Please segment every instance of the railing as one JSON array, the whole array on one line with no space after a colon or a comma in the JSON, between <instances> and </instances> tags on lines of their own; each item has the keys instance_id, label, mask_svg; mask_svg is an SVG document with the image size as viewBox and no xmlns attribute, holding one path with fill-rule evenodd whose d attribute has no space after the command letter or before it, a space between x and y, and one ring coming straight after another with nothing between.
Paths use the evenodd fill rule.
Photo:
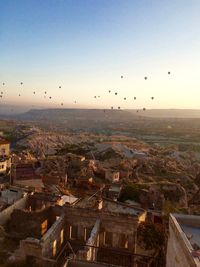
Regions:
<instances>
[{"instance_id":1,"label":"railing","mask_svg":"<svg viewBox=\"0 0 200 267\"><path fill-rule=\"evenodd\" d=\"M94 261L90 261L90 263L95 262L109 264L111 264L115 266L134 267L162 267L157 261L156 257L151 257L144 255L131 253L131 252L124 249L111 248L107 248L94 246L89 246L81 244L79 244L76 242L71 241L66 243L62 250L58 255L56 259L56 267L60 267L65 265L63 264L67 262L68 261L70 257L74 260L81 260L87 262L87 259L82 259L78 258L78 252L79 250L83 250L83 248L86 248L91 249L96 251L96 258Z\"/></svg>"}]
</instances>

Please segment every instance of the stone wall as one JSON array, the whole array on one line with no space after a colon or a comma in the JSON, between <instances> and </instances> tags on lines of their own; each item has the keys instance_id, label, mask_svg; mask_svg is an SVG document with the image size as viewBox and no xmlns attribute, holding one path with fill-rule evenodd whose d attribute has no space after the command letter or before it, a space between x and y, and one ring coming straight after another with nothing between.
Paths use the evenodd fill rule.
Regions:
<instances>
[{"instance_id":1,"label":"stone wall","mask_svg":"<svg viewBox=\"0 0 200 267\"><path fill-rule=\"evenodd\" d=\"M26 203L28 198L28 195L25 195L24 197L18 200L12 205L5 209L1 212L0 213L0 225L5 225L9 220L13 211L16 209L19 209L20 210L25 208L26 207Z\"/></svg>"},{"instance_id":2,"label":"stone wall","mask_svg":"<svg viewBox=\"0 0 200 267\"><path fill-rule=\"evenodd\" d=\"M63 245L65 241L66 225L65 217L64 214L60 216L46 233L42 238L40 241L40 244L42 248L42 256L48 258L55 258L55 257L58 253Z\"/></svg>"},{"instance_id":3,"label":"stone wall","mask_svg":"<svg viewBox=\"0 0 200 267\"><path fill-rule=\"evenodd\" d=\"M127 249L132 252L135 250L135 242L137 229L139 221L137 217L129 216L125 214L119 214L110 212L108 213L100 211L93 211L89 209L85 209L69 207L65 207L65 211L67 224L73 226L78 226L78 240L84 240L84 234L85 228L93 228L95 224L97 219L101 219L101 226L99 232L99 243L100 247L105 246L105 233L107 232L111 233L112 237L112 242L111 246L115 248L119 248L120 246L121 234L125 234L128 240L127 241L128 245ZM69 234L66 238L70 238Z\"/></svg>"},{"instance_id":4,"label":"stone wall","mask_svg":"<svg viewBox=\"0 0 200 267\"><path fill-rule=\"evenodd\" d=\"M97 219L97 220L90 234L90 236L88 240L86 242L86 247L85 245L84 250L78 251L77 255L77 259L91 261L96 261L97 259L97 253L98 249L96 248L99 244L98 245L99 238L98 240L99 235L100 225L100 219Z\"/></svg>"},{"instance_id":5,"label":"stone wall","mask_svg":"<svg viewBox=\"0 0 200 267\"><path fill-rule=\"evenodd\" d=\"M56 220L49 230L45 233L41 239L33 238L27 238L23 240L20 241L20 252L26 256L32 256L37 258L44 262L46 258L47 259L53 262L56 262L52 260L56 258L56 257L65 242L65 225L66 223L64 214L63 214ZM63 236L61 233L63 230Z\"/></svg>"},{"instance_id":6,"label":"stone wall","mask_svg":"<svg viewBox=\"0 0 200 267\"><path fill-rule=\"evenodd\" d=\"M46 225L46 230L50 228L53 223L56 219L56 217L51 208L50 208L39 211L31 212L27 210L14 210L12 214L11 215L11 219L9 224L9 228L10 232L16 233L16 236L19 236L20 240L28 237L39 238L39 240L44 232L42 232L42 226L41 226L44 221L46 221L47 227Z\"/></svg>"}]
</instances>

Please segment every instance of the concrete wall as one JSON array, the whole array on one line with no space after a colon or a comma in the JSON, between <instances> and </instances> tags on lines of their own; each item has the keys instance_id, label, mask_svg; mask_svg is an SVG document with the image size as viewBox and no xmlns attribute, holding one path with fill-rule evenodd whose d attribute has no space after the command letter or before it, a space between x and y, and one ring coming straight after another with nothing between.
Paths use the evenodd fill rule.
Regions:
<instances>
[{"instance_id":1,"label":"concrete wall","mask_svg":"<svg viewBox=\"0 0 200 267\"><path fill-rule=\"evenodd\" d=\"M195 267L200 266L200 262L196 257L196 259L192 256L191 251L192 253L193 249L190 243L186 237L180 226L173 215L170 215L169 226L169 234L167 250L166 267Z\"/></svg>"},{"instance_id":2,"label":"concrete wall","mask_svg":"<svg viewBox=\"0 0 200 267\"><path fill-rule=\"evenodd\" d=\"M26 207L26 203L28 198L28 195L25 195L24 197L18 200L12 205L5 209L1 212L0 213L0 225L3 225L7 223L11 216L12 212L16 209L24 209Z\"/></svg>"}]
</instances>

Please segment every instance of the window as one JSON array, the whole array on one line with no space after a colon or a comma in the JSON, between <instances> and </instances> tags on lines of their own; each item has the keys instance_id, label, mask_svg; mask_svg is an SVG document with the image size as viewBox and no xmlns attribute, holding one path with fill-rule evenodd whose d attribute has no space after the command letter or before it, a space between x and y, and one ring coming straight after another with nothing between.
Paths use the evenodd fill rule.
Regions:
<instances>
[{"instance_id":1,"label":"window","mask_svg":"<svg viewBox=\"0 0 200 267\"><path fill-rule=\"evenodd\" d=\"M53 256L55 257L56 256L57 248L57 242L58 241L54 240L53 245Z\"/></svg>"},{"instance_id":2,"label":"window","mask_svg":"<svg viewBox=\"0 0 200 267\"><path fill-rule=\"evenodd\" d=\"M78 237L78 227L76 226L70 226L70 239L77 239Z\"/></svg>"},{"instance_id":3,"label":"window","mask_svg":"<svg viewBox=\"0 0 200 267\"><path fill-rule=\"evenodd\" d=\"M104 245L108 246L112 246L112 232L104 232Z\"/></svg>"},{"instance_id":4,"label":"window","mask_svg":"<svg viewBox=\"0 0 200 267\"><path fill-rule=\"evenodd\" d=\"M84 239L86 242L89 238L91 234L92 228L85 228L84 231Z\"/></svg>"},{"instance_id":5,"label":"window","mask_svg":"<svg viewBox=\"0 0 200 267\"><path fill-rule=\"evenodd\" d=\"M43 223L41 225L41 235L45 235L43 234L47 231L48 221L47 220L43 221Z\"/></svg>"},{"instance_id":6,"label":"window","mask_svg":"<svg viewBox=\"0 0 200 267\"><path fill-rule=\"evenodd\" d=\"M60 243L62 246L62 244L64 240L64 229L62 229L60 235Z\"/></svg>"},{"instance_id":7,"label":"window","mask_svg":"<svg viewBox=\"0 0 200 267\"><path fill-rule=\"evenodd\" d=\"M127 235L123 234L120 234L120 241L119 239L120 243L119 246L122 248L128 248L128 239Z\"/></svg>"}]
</instances>

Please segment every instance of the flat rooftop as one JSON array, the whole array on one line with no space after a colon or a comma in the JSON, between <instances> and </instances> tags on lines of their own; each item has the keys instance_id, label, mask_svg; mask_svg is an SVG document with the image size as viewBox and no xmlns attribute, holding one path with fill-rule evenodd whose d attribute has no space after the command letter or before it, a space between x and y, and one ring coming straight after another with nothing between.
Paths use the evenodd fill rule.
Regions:
<instances>
[{"instance_id":1,"label":"flat rooftop","mask_svg":"<svg viewBox=\"0 0 200 267\"><path fill-rule=\"evenodd\" d=\"M15 201L23 197L24 192L21 190L14 187L13 188L2 190L4 191L0 191L0 200L1 204L3 202L8 204L9 205L13 204Z\"/></svg>"},{"instance_id":2,"label":"flat rooftop","mask_svg":"<svg viewBox=\"0 0 200 267\"><path fill-rule=\"evenodd\" d=\"M176 219L187 238L193 248L193 249L197 250L197 246L198 246L200 250L200 216L193 215L177 214L173 214L173 215Z\"/></svg>"},{"instance_id":3,"label":"flat rooftop","mask_svg":"<svg viewBox=\"0 0 200 267\"><path fill-rule=\"evenodd\" d=\"M192 246L195 250L199 248L200 250L200 228L195 228L191 226L189 226L182 224L181 227L187 238Z\"/></svg>"},{"instance_id":4,"label":"flat rooftop","mask_svg":"<svg viewBox=\"0 0 200 267\"><path fill-rule=\"evenodd\" d=\"M111 199L106 199L105 198L103 207L104 211L105 211L113 213L124 214L131 216L139 216L145 212L143 209L136 207L134 207L128 204L116 201L110 200Z\"/></svg>"},{"instance_id":5,"label":"flat rooftop","mask_svg":"<svg viewBox=\"0 0 200 267\"><path fill-rule=\"evenodd\" d=\"M102 201L102 211L107 212L120 214L124 214L136 217L139 216L145 212L142 208L134 207L127 204L105 198L100 199L95 196L90 196L92 197L87 197L83 199L78 200L75 204L74 206L78 208L84 208L93 209L97 209L98 204L98 201Z\"/></svg>"}]
</instances>

